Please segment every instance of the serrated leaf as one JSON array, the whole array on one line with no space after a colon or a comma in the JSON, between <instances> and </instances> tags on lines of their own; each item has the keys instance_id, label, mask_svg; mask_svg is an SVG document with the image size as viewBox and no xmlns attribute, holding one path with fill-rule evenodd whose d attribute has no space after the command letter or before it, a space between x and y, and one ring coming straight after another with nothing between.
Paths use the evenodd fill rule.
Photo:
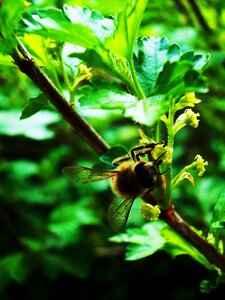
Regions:
<instances>
[{"instance_id":1,"label":"serrated leaf","mask_svg":"<svg viewBox=\"0 0 225 300\"><path fill-rule=\"evenodd\" d=\"M207 64L209 60L209 54L208 54L205 56L201 54L195 54L193 50L191 50L186 52L181 56L181 60L185 60L191 62L195 70L202 70Z\"/></svg>"},{"instance_id":2,"label":"serrated leaf","mask_svg":"<svg viewBox=\"0 0 225 300\"><path fill-rule=\"evenodd\" d=\"M179 59L181 54L181 48L176 44L170 44L168 39L164 37L163 38L155 37L146 37L142 38L139 38L137 42L137 46L135 51L134 60L138 78L143 90L144 90L146 96L148 96L155 90L153 90L156 84L159 73L162 71L163 67L167 61L173 62Z\"/></svg>"},{"instance_id":3,"label":"serrated leaf","mask_svg":"<svg viewBox=\"0 0 225 300\"><path fill-rule=\"evenodd\" d=\"M117 109L124 110L132 105L137 102L137 99L133 96L124 91L116 82L104 80L93 80L91 85L84 86L80 90L82 94L79 98L79 103L80 101L81 106L91 108L113 109Z\"/></svg>"},{"instance_id":4,"label":"serrated leaf","mask_svg":"<svg viewBox=\"0 0 225 300\"><path fill-rule=\"evenodd\" d=\"M146 257L154 253L162 248L164 244L164 239L160 236L160 231L165 225L165 223L159 220L152 222L145 225L141 228L127 229L125 233L121 233L114 236L110 238L110 241L118 242L119 243L123 242L130 243L127 249L126 254L126 260L134 260Z\"/></svg>"},{"instance_id":5,"label":"serrated leaf","mask_svg":"<svg viewBox=\"0 0 225 300\"><path fill-rule=\"evenodd\" d=\"M158 95L156 96L150 97L146 99L138 101L137 103L126 109L125 116L130 118L135 121L141 124L151 126L168 110L168 101L166 97L166 95Z\"/></svg>"},{"instance_id":6,"label":"serrated leaf","mask_svg":"<svg viewBox=\"0 0 225 300\"><path fill-rule=\"evenodd\" d=\"M113 35L114 27L113 20L108 18L106 18L98 12L93 10L93 11L89 10L88 8L74 7L68 5L64 5L63 8L65 14L71 22L71 23L76 24L81 24L89 28L98 39L101 43L109 36Z\"/></svg>"},{"instance_id":7,"label":"serrated leaf","mask_svg":"<svg viewBox=\"0 0 225 300\"><path fill-rule=\"evenodd\" d=\"M114 236L110 238L110 241L121 243L121 242L130 243L127 249L126 258L128 260L133 260L145 257L154 253L159 250L164 250L171 254L174 257L178 255L189 255L197 261L209 269L212 269L212 265L208 261L201 253L180 236L171 228L164 222L160 220L156 220L146 224L142 228L134 229L127 229L125 233L121 233Z\"/></svg>"},{"instance_id":8,"label":"serrated leaf","mask_svg":"<svg viewBox=\"0 0 225 300\"><path fill-rule=\"evenodd\" d=\"M155 86L159 72L161 71L166 59L166 54L168 47L169 43L168 39L164 38L154 37L146 37L138 39L134 57L134 61L139 81L147 97Z\"/></svg>"},{"instance_id":9,"label":"serrated leaf","mask_svg":"<svg viewBox=\"0 0 225 300\"><path fill-rule=\"evenodd\" d=\"M153 94L167 94L173 96L179 97L187 92L199 92L203 93L208 91L206 84L205 79L200 73L193 69L193 63L187 60L181 59L183 60L176 61L172 63L168 61L164 66L158 77L156 86Z\"/></svg>"},{"instance_id":10,"label":"serrated leaf","mask_svg":"<svg viewBox=\"0 0 225 300\"><path fill-rule=\"evenodd\" d=\"M43 109L49 108L48 101L48 100L44 94L41 94L37 96L38 97L28 99L28 103L24 108L22 111L20 118L20 120L22 120L30 117L38 112Z\"/></svg>"}]
</instances>

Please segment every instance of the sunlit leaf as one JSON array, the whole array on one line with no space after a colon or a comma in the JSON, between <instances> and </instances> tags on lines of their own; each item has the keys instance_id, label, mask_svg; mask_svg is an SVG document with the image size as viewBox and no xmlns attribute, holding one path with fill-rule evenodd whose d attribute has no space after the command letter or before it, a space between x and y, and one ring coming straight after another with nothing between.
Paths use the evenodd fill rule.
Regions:
<instances>
[{"instance_id":1,"label":"sunlit leaf","mask_svg":"<svg viewBox=\"0 0 225 300\"><path fill-rule=\"evenodd\" d=\"M117 235L110 238L110 241L117 242L123 242L130 243L127 249L126 256L126 260L134 260L138 259L143 258L150 255L163 248L164 243L164 239L160 236L160 230L166 225L160 221L156 221L145 225L143 228L135 229L127 229L125 233L121 233Z\"/></svg>"},{"instance_id":2,"label":"sunlit leaf","mask_svg":"<svg viewBox=\"0 0 225 300\"><path fill-rule=\"evenodd\" d=\"M94 10L92 11L87 8L82 8L78 6L77 7L73 7L68 5L64 5L63 9L65 14L71 22L73 24L78 25L82 25L84 26L93 32L93 33L98 39L100 43L103 43L106 38L107 37L113 34L114 28L113 20L108 18L104 18L104 16ZM90 37L88 36L83 36L83 40L84 38L86 39ZM80 36L81 39L82 37L82 33L84 32L79 32ZM94 42L93 45L94 47Z\"/></svg>"},{"instance_id":3,"label":"sunlit leaf","mask_svg":"<svg viewBox=\"0 0 225 300\"><path fill-rule=\"evenodd\" d=\"M76 24L73 24L64 14L61 10L53 8L49 8L45 9L40 9L36 10L31 14L27 14L23 20L24 26L20 30L21 32L34 33L45 37L67 42L73 43L87 48L92 48L100 46L99 41L97 37L88 26L84 25L83 22L79 22L79 18Z\"/></svg>"},{"instance_id":4,"label":"sunlit leaf","mask_svg":"<svg viewBox=\"0 0 225 300\"><path fill-rule=\"evenodd\" d=\"M154 96L147 98L148 99L138 101L137 103L127 108L125 114L126 117L129 117L135 121L140 123L140 124L152 126L163 114L167 112L168 108L168 100L165 95L156 95L158 96Z\"/></svg>"},{"instance_id":5,"label":"sunlit leaf","mask_svg":"<svg viewBox=\"0 0 225 300\"><path fill-rule=\"evenodd\" d=\"M115 30L112 36L107 39L104 44L106 48L110 50L113 54L127 58L129 61L132 57L132 54L139 28L143 15L145 9L148 1L146 0L141 1L135 0L128 0L122 11L116 16L115 23Z\"/></svg>"}]
</instances>

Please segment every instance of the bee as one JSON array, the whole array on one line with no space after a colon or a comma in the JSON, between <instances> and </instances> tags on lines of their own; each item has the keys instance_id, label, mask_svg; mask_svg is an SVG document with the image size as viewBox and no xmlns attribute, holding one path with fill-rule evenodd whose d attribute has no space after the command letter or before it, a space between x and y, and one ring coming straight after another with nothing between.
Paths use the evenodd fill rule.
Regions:
<instances>
[{"instance_id":1,"label":"bee","mask_svg":"<svg viewBox=\"0 0 225 300\"><path fill-rule=\"evenodd\" d=\"M125 227L133 202L137 197L141 197L150 192L156 187L158 175L163 175L159 171L159 166L162 162L161 158L166 152L162 153L157 159L153 158L151 154L152 151L158 143L151 143L138 146L132 149L129 154L115 159L111 164L117 168L114 170L104 170L89 168L81 166L74 166L64 167L62 171L68 177L75 183L82 183L84 184L106 179L110 179L110 184L113 191L117 196L109 206L107 214L109 224L115 232L119 232ZM149 158L149 162L140 158L147 155Z\"/></svg>"}]
</instances>

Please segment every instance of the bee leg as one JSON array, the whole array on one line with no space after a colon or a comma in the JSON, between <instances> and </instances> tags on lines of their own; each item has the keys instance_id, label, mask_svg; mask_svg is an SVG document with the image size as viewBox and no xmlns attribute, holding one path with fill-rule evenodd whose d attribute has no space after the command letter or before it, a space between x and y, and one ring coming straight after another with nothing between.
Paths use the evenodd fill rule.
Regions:
<instances>
[{"instance_id":1,"label":"bee leg","mask_svg":"<svg viewBox=\"0 0 225 300\"><path fill-rule=\"evenodd\" d=\"M117 158L113 160L112 165L117 167L118 166L122 163L122 162L127 161L131 159L131 155L129 154L122 156Z\"/></svg>"},{"instance_id":2,"label":"bee leg","mask_svg":"<svg viewBox=\"0 0 225 300\"><path fill-rule=\"evenodd\" d=\"M131 152L131 156L134 162L139 161L140 161L140 156L147 155L147 154L151 154L152 150L156 147L156 145L160 144L162 142L157 142L159 143L151 143L143 145L138 146L132 149Z\"/></svg>"}]
</instances>

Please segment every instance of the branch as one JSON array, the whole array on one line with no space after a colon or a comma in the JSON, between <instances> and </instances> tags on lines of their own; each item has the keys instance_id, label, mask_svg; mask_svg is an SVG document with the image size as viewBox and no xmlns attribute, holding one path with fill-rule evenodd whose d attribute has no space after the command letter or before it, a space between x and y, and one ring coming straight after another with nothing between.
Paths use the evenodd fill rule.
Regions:
<instances>
[{"instance_id":1,"label":"branch","mask_svg":"<svg viewBox=\"0 0 225 300\"><path fill-rule=\"evenodd\" d=\"M18 44L18 50L14 50L12 54L12 58L14 59L14 63L19 67L20 71L26 74L34 83L46 96L61 114L66 121L71 124L77 134L83 138L100 156L107 151L109 147L106 143L89 123L84 120L73 108L66 100L63 96L57 89L53 83L35 62L31 56L21 43Z\"/></svg>"},{"instance_id":2,"label":"branch","mask_svg":"<svg viewBox=\"0 0 225 300\"><path fill-rule=\"evenodd\" d=\"M210 244L201 236L194 231L187 222L185 222L179 214L175 210L171 203L169 208L161 211L159 218L164 221L176 232L181 236L190 244L193 246L202 254L207 258L209 262L216 266L225 272L225 256L221 254ZM153 205L161 204L163 202L157 199L161 199L163 192L165 188L164 185L165 183L163 178L161 176L161 180L159 181L158 192L154 190L154 193L150 193L146 194L143 198L144 201ZM172 198L169 202L172 203Z\"/></svg>"},{"instance_id":3,"label":"branch","mask_svg":"<svg viewBox=\"0 0 225 300\"><path fill-rule=\"evenodd\" d=\"M225 272L225 256L221 254L210 244L207 241L194 231L191 228L179 215L177 212L172 209L165 211L161 211L161 213L160 218L165 221L180 235L192 245L201 253L214 265L221 269L221 270Z\"/></svg>"}]
</instances>

